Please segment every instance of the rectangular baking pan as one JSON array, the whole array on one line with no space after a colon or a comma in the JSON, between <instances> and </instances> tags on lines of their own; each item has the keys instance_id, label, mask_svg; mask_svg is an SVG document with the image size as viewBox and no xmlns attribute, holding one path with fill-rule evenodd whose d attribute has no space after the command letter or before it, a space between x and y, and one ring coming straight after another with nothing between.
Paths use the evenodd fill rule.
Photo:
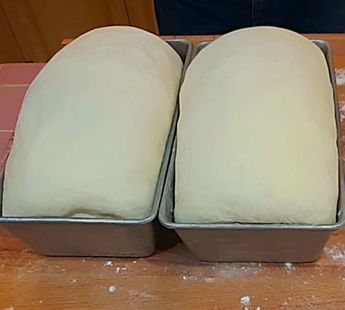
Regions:
<instances>
[{"instance_id":1,"label":"rectangular baking pan","mask_svg":"<svg viewBox=\"0 0 345 310\"><path fill-rule=\"evenodd\" d=\"M175 230L193 254L202 260L211 261L235 261L280 262L307 262L314 261L320 257L324 246L332 231L337 229L344 224L344 184L339 111L336 93L336 84L333 66L331 48L327 42L319 40L312 40L323 52L328 65L330 78L333 88L336 121L338 136L337 140L339 164L339 190L337 220L335 224L329 225L270 224L215 223L205 224L184 224L174 222L174 196L176 141L174 143L173 151L170 162L159 214L159 220L165 227ZM194 58L210 41L198 43L192 52Z\"/></svg>"},{"instance_id":2,"label":"rectangular baking pan","mask_svg":"<svg viewBox=\"0 0 345 310\"><path fill-rule=\"evenodd\" d=\"M154 252L156 245L156 231L160 229L157 217L159 205L161 198L169 160L175 133L178 114L178 104L176 104L175 110L166 144L165 152L163 157L155 193L151 214L146 218L138 220L128 220L106 219L49 217L0 217L0 224L9 231L21 239L40 254L55 256L108 256L131 257L142 257L150 255ZM178 39L165 41L172 46L182 59L184 64L181 78L181 82L191 57L192 46L190 42ZM3 182L2 180L0 191L0 214L2 214L2 202Z\"/></svg>"}]
</instances>

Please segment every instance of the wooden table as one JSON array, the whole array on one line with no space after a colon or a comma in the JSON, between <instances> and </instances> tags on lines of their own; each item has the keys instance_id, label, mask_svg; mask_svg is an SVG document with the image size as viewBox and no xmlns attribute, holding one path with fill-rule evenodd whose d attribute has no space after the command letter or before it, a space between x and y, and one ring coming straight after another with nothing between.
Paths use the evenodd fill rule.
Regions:
<instances>
[{"instance_id":1,"label":"wooden table","mask_svg":"<svg viewBox=\"0 0 345 310\"><path fill-rule=\"evenodd\" d=\"M336 231L330 239L321 259L315 263L292 265L287 264L225 263L207 263L196 260L181 243L165 251L158 251L151 257L142 259L66 258L43 257L35 253L14 237L0 228L0 309L144 309L268 309L345 309L345 230ZM16 85L6 86L8 93L18 86L17 98L13 101L0 102L0 155L4 156L8 149L7 145L13 132L15 120L12 116L19 111L19 103L29 82L43 65L3 65L0 69L0 85L4 74ZM338 79L338 94L341 107L345 105L345 34L325 35L308 35L308 37L324 39L332 44ZM189 37L194 42L214 38L207 36Z\"/></svg>"}]
</instances>

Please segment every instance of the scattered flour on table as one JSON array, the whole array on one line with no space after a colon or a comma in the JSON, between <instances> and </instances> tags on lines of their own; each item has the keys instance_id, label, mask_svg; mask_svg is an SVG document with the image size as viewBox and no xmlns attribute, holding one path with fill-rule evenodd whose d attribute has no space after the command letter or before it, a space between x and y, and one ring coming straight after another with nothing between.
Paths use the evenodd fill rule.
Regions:
<instances>
[{"instance_id":1,"label":"scattered flour on table","mask_svg":"<svg viewBox=\"0 0 345 310\"><path fill-rule=\"evenodd\" d=\"M184 274L182 275L181 276L182 280L187 281L199 281L199 277L197 276L190 275Z\"/></svg>"},{"instance_id":2,"label":"scattered flour on table","mask_svg":"<svg viewBox=\"0 0 345 310\"><path fill-rule=\"evenodd\" d=\"M341 69L337 69L335 70L336 76L336 81L337 85L345 85L345 68L339 68Z\"/></svg>"},{"instance_id":3,"label":"scattered flour on table","mask_svg":"<svg viewBox=\"0 0 345 310\"><path fill-rule=\"evenodd\" d=\"M289 273L295 270L295 268L292 263L288 262L287 261L284 265L285 270Z\"/></svg>"},{"instance_id":4,"label":"scattered flour on table","mask_svg":"<svg viewBox=\"0 0 345 310\"><path fill-rule=\"evenodd\" d=\"M127 271L127 268L125 267L116 267L115 272L118 273L123 273Z\"/></svg>"},{"instance_id":5,"label":"scattered flour on table","mask_svg":"<svg viewBox=\"0 0 345 310\"><path fill-rule=\"evenodd\" d=\"M208 283L212 283L216 282L217 278L231 278L253 276L257 274L265 268L259 263L215 263L211 265L207 263L203 264L197 263L196 265L192 264L187 267L184 272L179 275L180 279L184 281L191 281ZM202 271L194 269L194 267L204 266Z\"/></svg>"},{"instance_id":6,"label":"scattered flour on table","mask_svg":"<svg viewBox=\"0 0 345 310\"><path fill-rule=\"evenodd\" d=\"M113 285L108 287L108 292L110 293L114 293L116 291L116 287Z\"/></svg>"},{"instance_id":7,"label":"scattered flour on table","mask_svg":"<svg viewBox=\"0 0 345 310\"><path fill-rule=\"evenodd\" d=\"M331 259L335 261L339 261L343 263L345 263L345 250L343 249L338 248L334 246L330 248L324 248L324 250L325 254L331 258Z\"/></svg>"},{"instance_id":8,"label":"scattered flour on table","mask_svg":"<svg viewBox=\"0 0 345 310\"><path fill-rule=\"evenodd\" d=\"M345 105L342 105L339 109L340 117L342 122L345 118Z\"/></svg>"},{"instance_id":9,"label":"scattered flour on table","mask_svg":"<svg viewBox=\"0 0 345 310\"><path fill-rule=\"evenodd\" d=\"M182 274L181 276L180 274L181 279L185 281L193 281L202 282L211 283L215 282L216 279L213 277L205 276L207 277L202 276L201 274L197 276L195 275L186 274Z\"/></svg>"},{"instance_id":10,"label":"scattered flour on table","mask_svg":"<svg viewBox=\"0 0 345 310\"><path fill-rule=\"evenodd\" d=\"M261 263L237 263L227 264L219 263L218 265L217 263L215 270L217 270L217 275L221 277L230 277L243 276L247 276L257 274L263 269Z\"/></svg>"},{"instance_id":11,"label":"scattered flour on table","mask_svg":"<svg viewBox=\"0 0 345 310\"><path fill-rule=\"evenodd\" d=\"M240 298L240 302L242 306L243 306L245 310L249 309L248 307L250 304L250 297L248 296L243 296Z\"/></svg>"},{"instance_id":12,"label":"scattered flour on table","mask_svg":"<svg viewBox=\"0 0 345 310\"><path fill-rule=\"evenodd\" d=\"M147 298L153 298L154 296L144 291L130 290L128 292L130 296L134 297Z\"/></svg>"},{"instance_id":13,"label":"scattered flour on table","mask_svg":"<svg viewBox=\"0 0 345 310\"><path fill-rule=\"evenodd\" d=\"M113 262L112 261L108 261L103 265L107 267L112 267L113 266Z\"/></svg>"}]
</instances>

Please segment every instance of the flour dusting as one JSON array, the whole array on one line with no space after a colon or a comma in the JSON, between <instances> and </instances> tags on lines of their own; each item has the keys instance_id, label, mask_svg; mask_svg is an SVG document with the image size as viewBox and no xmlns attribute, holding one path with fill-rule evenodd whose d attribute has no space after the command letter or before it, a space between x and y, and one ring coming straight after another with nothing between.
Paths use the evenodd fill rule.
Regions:
<instances>
[{"instance_id":1,"label":"flour dusting","mask_svg":"<svg viewBox=\"0 0 345 310\"><path fill-rule=\"evenodd\" d=\"M116 267L115 272L118 273L123 273L127 271L127 268L125 267Z\"/></svg>"},{"instance_id":2,"label":"flour dusting","mask_svg":"<svg viewBox=\"0 0 345 310\"><path fill-rule=\"evenodd\" d=\"M113 285L108 287L108 292L110 293L114 293L116 291L116 287Z\"/></svg>"},{"instance_id":3,"label":"flour dusting","mask_svg":"<svg viewBox=\"0 0 345 310\"><path fill-rule=\"evenodd\" d=\"M247 310L249 305L250 305L250 297L248 296L242 296L240 299L241 305L245 308L243 309Z\"/></svg>"},{"instance_id":4,"label":"flour dusting","mask_svg":"<svg viewBox=\"0 0 345 310\"><path fill-rule=\"evenodd\" d=\"M341 122L342 121L345 119L345 105L341 105L343 106L340 106L339 110Z\"/></svg>"},{"instance_id":5,"label":"flour dusting","mask_svg":"<svg viewBox=\"0 0 345 310\"><path fill-rule=\"evenodd\" d=\"M217 264L216 268L218 276L223 277L230 278L228 277L247 276L257 274L263 269L261 263L257 264L258 263L237 263L227 264L219 263L221 264Z\"/></svg>"},{"instance_id":6,"label":"flour dusting","mask_svg":"<svg viewBox=\"0 0 345 310\"><path fill-rule=\"evenodd\" d=\"M108 261L103 265L107 267L112 267L113 266L113 262L112 261Z\"/></svg>"},{"instance_id":7,"label":"flour dusting","mask_svg":"<svg viewBox=\"0 0 345 310\"><path fill-rule=\"evenodd\" d=\"M335 70L336 76L336 81L337 85L345 85L345 68L340 68L342 69L337 69Z\"/></svg>"},{"instance_id":8,"label":"flour dusting","mask_svg":"<svg viewBox=\"0 0 345 310\"><path fill-rule=\"evenodd\" d=\"M199 279L199 277L197 276L192 275L188 275L182 274L184 275L181 275L182 280L187 281L198 281Z\"/></svg>"},{"instance_id":9,"label":"flour dusting","mask_svg":"<svg viewBox=\"0 0 345 310\"><path fill-rule=\"evenodd\" d=\"M211 283L215 282L216 278L207 276L205 277L201 275L202 274L198 275L182 274L181 276L180 274L180 278L185 281L191 281L202 282Z\"/></svg>"},{"instance_id":10,"label":"flour dusting","mask_svg":"<svg viewBox=\"0 0 345 310\"><path fill-rule=\"evenodd\" d=\"M179 274L179 278L184 281L192 281L202 283L213 283L217 281L217 279L247 277L255 276L267 268L260 263L202 263L203 269L201 270L195 268L193 263L187 266L183 272ZM196 263L195 266L200 266L200 263ZM166 271L167 267L163 270Z\"/></svg>"},{"instance_id":11,"label":"flour dusting","mask_svg":"<svg viewBox=\"0 0 345 310\"><path fill-rule=\"evenodd\" d=\"M136 297L147 298L153 298L154 296L144 291L130 290L128 291L130 292L128 292L130 296Z\"/></svg>"},{"instance_id":12,"label":"flour dusting","mask_svg":"<svg viewBox=\"0 0 345 310\"><path fill-rule=\"evenodd\" d=\"M286 262L284 266L285 270L289 273L295 270L295 268L292 263L288 262Z\"/></svg>"},{"instance_id":13,"label":"flour dusting","mask_svg":"<svg viewBox=\"0 0 345 310\"><path fill-rule=\"evenodd\" d=\"M345 263L345 251L344 249L340 249L334 246L331 248L327 248L327 246L324 250L325 254L331 258L331 259L335 261L339 261L343 263Z\"/></svg>"}]
</instances>

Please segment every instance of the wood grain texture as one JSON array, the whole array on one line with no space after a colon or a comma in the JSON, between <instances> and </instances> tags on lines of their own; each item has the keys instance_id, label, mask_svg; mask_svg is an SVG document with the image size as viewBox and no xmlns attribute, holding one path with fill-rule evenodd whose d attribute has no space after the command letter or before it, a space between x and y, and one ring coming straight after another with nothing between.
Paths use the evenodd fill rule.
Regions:
<instances>
[{"instance_id":1,"label":"wood grain texture","mask_svg":"<svg viewBox=\"0 0 345 310\"><path fill-rule=\"evenodd\" d=\"M0 63L7 62L23 62L24 58L13 32L11 28L6 15L0 1Z\"/></svg>"},{"instance_id":2,"label":"wood grain texture","mask_svg":"<svg viewBox=\"0 0 345 310\"><path fill-rule=\"evenodd\" d=\"M314 309L318 310L337 309L345 309L345 229L333 233L320 260L314 263L289 265L282 264L218 263L207 263L196 260L181 243L165 251L158 251L151 257L139 259L67 258L44 257L36 254L29 249L20 241L0 228L0 309L139 309L256 309ZM345 76L342 81L340 73L345 71L345 35L318 35L314 37L328 40L332 44L338 76L338 94L341 106L345 105ZM250 303L246 308L241 302L242 297L250 297ZM209 37L188 37L194 42L211 38Z\"/></svg>"},{"instance_id":3,"label":"wood grain texture","mask_svg":"<svg viewBox=\"0 0 345 310\"><path fill-rule=\"evenodd\" d=\"M16 309L242 309L240 299L245 296L250 297L250 309L323 309L344 309L345 297L345 271L344 248L345 234L344 230L333 234L323 257L317 263L288 266L282 264L216 263L205 263L197 261L182 244L144 259L124 259L116 258L110 261L102 258L64 258L42 257L30 251L20 242L0 229L1 256L0 261L0 309L12 307ZM111 286L116 290L111 294Z\"/></svg>"},{"instance_id":4,"label":"wood grain texture","mask_svg":"<svg viewBox=\"0 0 345 310\"><path fill-rule=\"evenodd\" d=\"M48 48L49 56L53 55L61 47L60 43L63 38L68 37L76 37L92 29L115 24L120 25L124 25L128 24L127 14L123 0L73 0L75 1L67 0L52 1L40 0L30 0L32 9L39 28L41 30L44 41Z\"/></svg>"},{"instance_id":5,"label":"wood grain texture","mask_svg":"<svg viewBox=\"0 0 345 310\"><path fill-rule=\"evenodd\" d=\"M124 5L123 0L80 0L76 1L64 0L55 1L35 0L30 0L33 11L39 28L43 35L44 41L48 48L50 58L56 51L60 49L60 43L63 38L68 37L77 37L83 33L95 28L111 25L113 24L124 25L128 24L127 12Z\"/></svg>"},{"instance_id":6,"label":"wood grain texture","mask_svg":"<svg viewBox=\"0 0 345 310\"><path fill-rule=\"evenodd\" d=\"M9 26L5 25L0 31L6 31L7 37L3 36L7 41L11 42L8 36L9 31L6 30L6 26L12 31L15 38L14 43L20 47L20 51L23 57L20 59L15 55L19 54L12 48L9 56L3 52L3 57L4 61L9 61L15 59L36 62L46 61L60 49L62 40L69 37L73 38L77 37L83 33L95 28L111 25L131 25L139 27L158 34L158 28L155 15L153 0L61 0L57 1L37 0L0 0L5 19L0 15L0 27L3 23L3 19L9 21Z\"/></svg>"},{"instance_id":7,"label":"wood grain texture","mask_svg":"<svg viewBox=\"0 0 345 310\"><path fill-rule=\"evenodd\" d=\"M0 0L2 6L9 22L17 42L22 52L25 61L34 61L39 62L46 61L49 56L49 51L43 37L32 9L30 0L25 1L21 0Z\"/></svg>"},{"instance_id":8,"label":"wood grain texture","mask_svg":"<svg viewBox=\"0 0 345 310\"><path fill-rule=\"evenodd\" d=\"M154 0L125 0L130 25L138 27L154 33L158 34L158 27L155 15Z\"/></svg>"},{"instance_id":9,"label":"wood grain texture","mask_svg":"<svg viewBox=\"0 0 345 310\"><path fill-rule=\"evenodd\" d=\"M15 35L17 41L20 46L26 61L40 62L46 61L61 48L61 41L65 38L72 37L76 37L85 32L94 28L111 25L128 25L129 21L124 0L61 0L57 1L37 0L0 0Z\"/></svg>"}]
</instances>

